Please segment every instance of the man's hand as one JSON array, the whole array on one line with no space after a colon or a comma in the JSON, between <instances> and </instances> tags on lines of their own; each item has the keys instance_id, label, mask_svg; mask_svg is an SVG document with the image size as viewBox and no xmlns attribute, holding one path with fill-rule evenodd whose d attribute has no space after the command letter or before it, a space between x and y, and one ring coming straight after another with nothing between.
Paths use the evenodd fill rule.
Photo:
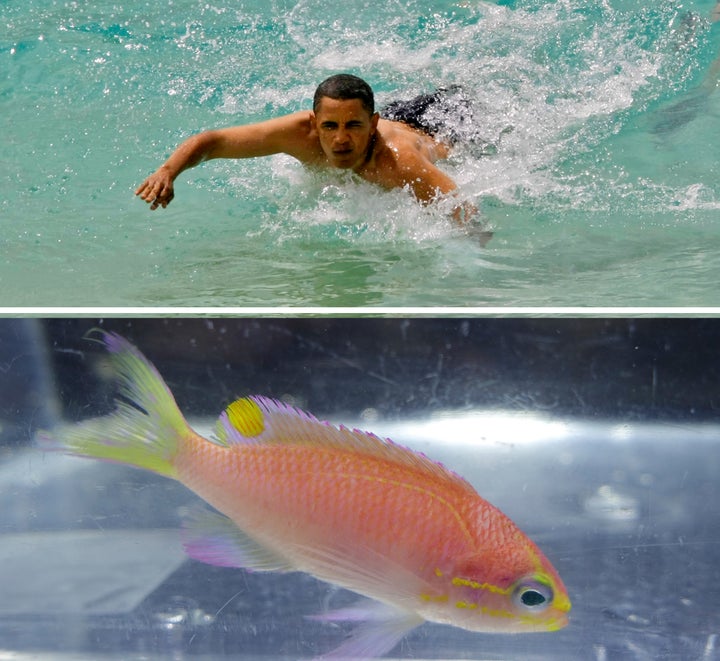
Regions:
<instances>
[{"instance_id":1,"label":"man's hand","mask_svg":"<svg viewBox=\"0 0 720 661\"><path fill-rule=\"evenodd\" d=\"M134 193L149 204L151 210L155 210L160 206L165 209L174 197L174 192L173 179L165 168L161 167L141 184Z\"/></svg>"},{"instance_id":2,"label":"man's hand","mask_svg":"<svg viewBox=\"0 0 720 661\"><path fill-rule=\"evenodd\" d=\"M494 234L492 231L487 229L481 219L479 210L475 205L468 201L464 201L453 209L452 217L457 226L461 227L467 235L477 240L481 247L485 247L492 238Z\"/></svg>"}]
</instances>

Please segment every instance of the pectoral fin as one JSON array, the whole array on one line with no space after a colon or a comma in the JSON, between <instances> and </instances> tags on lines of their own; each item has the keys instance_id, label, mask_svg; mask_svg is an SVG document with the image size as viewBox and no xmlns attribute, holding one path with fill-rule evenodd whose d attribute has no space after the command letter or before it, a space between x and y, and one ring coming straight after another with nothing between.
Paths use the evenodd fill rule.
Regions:
<instances>
[{"instance_id":1,"label":"pectoral fin","mask_svg":"<svg viewBox=\"0 0 720 661\"><path fill-rule=\"evenodd\" d=\"M183 521L182 540L187 554L192 558L211 565L243 568L254 571L275 571L286 572L296 570L289 561L276 552L261 545L243 532L227 516L198 507Z\"/></svg>"}]
</instances>

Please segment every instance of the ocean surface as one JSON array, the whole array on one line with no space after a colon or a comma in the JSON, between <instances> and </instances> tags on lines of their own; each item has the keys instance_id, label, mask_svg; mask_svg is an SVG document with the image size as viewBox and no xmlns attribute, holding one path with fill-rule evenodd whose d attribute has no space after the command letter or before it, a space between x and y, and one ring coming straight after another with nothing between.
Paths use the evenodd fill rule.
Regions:
<instances>
[{"instance_id":1,"label":"ocean surface","mask_svg":"<svg viewBox=\"0 0 720 661\"><path fill-rule=\"evenodd\" d=\"M717 88L720 27L711 20L715 1L533 0L501 3L416 0L348 3L295 0L128 2L49 0L2 0L0 26L0 288L1 306L713 306L720 302L720 188L719 179L720 93ZM257 121L308 107L316 84L338 70L360 74L374 87L379 105L444 85L461 84L474 103L482 131L496 152L482 155L460 147L444 165L496 234L485 248L452 226L439 208L420 208L405 191L385 192L349 177L309 172L284 155L247 161L213 161L180 175L171 207L151 213L132 193L184 138L203 129Z\"/></svg>"}]
</instances>

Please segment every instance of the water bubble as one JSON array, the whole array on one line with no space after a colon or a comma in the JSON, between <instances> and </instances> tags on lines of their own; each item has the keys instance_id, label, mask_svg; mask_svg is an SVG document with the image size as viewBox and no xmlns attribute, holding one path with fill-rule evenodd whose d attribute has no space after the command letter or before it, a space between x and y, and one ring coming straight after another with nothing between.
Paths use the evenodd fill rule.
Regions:
<instances>
[{"instance_id":1,"label":"water bubble","mask_svg":"<svg viewBox=\"0 0 720 661\"><path fill-rule=\"evenodd\" d=\"M628 521L634 521L638 519L640 514L639 504L637 499L621 493L609 485L602 485L591 495L584 501L584 508L587 514L596 518L617 522Z\"/></svg>"},{"instance_id":2,"label":"water bubble","mask_svg":"<svg viewBox=\"0 0 720 661\"><path fill-rule=\"evenodd\" d=\"M153 618L161 628L168 631L172 631L179 628L205 626L212 624L215 618L201 609L196 601L190 598L181 596L175 596L170 598L165 606L153 614Z\"/></svg>"}]
</instances>

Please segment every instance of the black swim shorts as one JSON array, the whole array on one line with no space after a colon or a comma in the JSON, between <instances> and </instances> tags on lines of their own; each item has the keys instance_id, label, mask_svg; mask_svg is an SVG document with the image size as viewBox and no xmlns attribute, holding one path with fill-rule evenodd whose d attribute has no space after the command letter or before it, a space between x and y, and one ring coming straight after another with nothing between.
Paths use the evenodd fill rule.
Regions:
<instances>
[{"instance_id":1,"label":"black swim shorts","mask_svg":"<svg viewBox=\"0 0 720 661\"><path fill-rule=\"evenodd\" d=\"M471 102L464 94L461 86L452 86L448 88L440 88L432 93L419 95L409 100L400 100L389 103L380 113L381 117L389 120L401 122L420 130L432 136L446 140L452 144L462 141L466 138L473 124L473 116Z\"/></svg>"}]
</instances>

